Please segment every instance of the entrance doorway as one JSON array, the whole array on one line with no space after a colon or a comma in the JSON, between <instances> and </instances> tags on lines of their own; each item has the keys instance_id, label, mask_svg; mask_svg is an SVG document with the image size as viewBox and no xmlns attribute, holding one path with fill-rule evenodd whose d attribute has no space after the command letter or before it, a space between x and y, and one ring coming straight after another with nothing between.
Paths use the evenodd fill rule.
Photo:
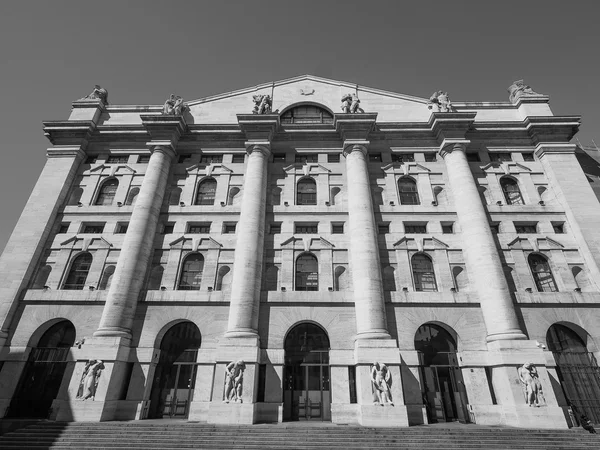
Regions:
<instances>
[{"instance_id":1,"label":"entrance doorway","mask_svg":"<svg viewBox=\"0 0 600 450\"><path fill-rule=\"evenodd\" d=\"M69 320L63 320L52 326L43 334L36 347L32 349L6 416L16 418L47 418L53 401L57 396L67 365L67 359L70 348L74 345L76 334L74 325Z\"/></svg>"},{"instance_id":2,"label":"entrance doorway","mask_svg":"<svg viewBox=\"0 0 600 450\"><path fill-rule=\"evenodd\" d=\"M330 371L329 364L329 340L325 331L318 326L310 323L303 323L293 328L288 334L285 341L284 403L284 421L301 421L306 420L331 421Z\"/></svg>"},{"instance_id":3,"label":"entrance doorway","mask_svg":"<svg viewBox=\"0 0 600 450\"><path fill-rule=\"evenodd\" d=\"M553 324L547 332L547 344L550 351L552 351L557 365L557 372L566 398L578 420L581 414L585 414L593 423L600 424L600 369L593 353L588 351L586 343L579 334L567 326L559 324Z\"/></svg>"},{"instance_id":4,"label":"entrance doorway","mask_svg":"<svg viewBox=\"0 0 600 450\"><path fill-rule=\"evenodd\" d=\"M200 331L196 325L190 322L182 322L170 328L163 338L161 344L159 361L156 367L151 393L147 418L188 418L190 404L193 399L197 367L197 356L201 341Z\"/></svg>"},{"instance_id":5,"label":"entrance doorway","mask_svg":"<svg viewBox=\"0 0 600 450\"><path fill-rule=\"evenodd\" d=\"M468 401L461 371L457 361L455 341L448 331L438 325L427 324L420 327L415 336L415 348L419 353L422 396L427 412L430 423L458 421L466 423L470 420L467 408Z\"/></svg>"}]
</instances>

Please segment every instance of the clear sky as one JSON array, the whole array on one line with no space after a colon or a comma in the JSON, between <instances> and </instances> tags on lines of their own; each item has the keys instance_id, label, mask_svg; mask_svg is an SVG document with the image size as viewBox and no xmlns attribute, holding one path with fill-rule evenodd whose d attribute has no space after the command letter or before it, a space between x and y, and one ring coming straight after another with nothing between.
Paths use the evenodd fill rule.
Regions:
<instances>
[{"instance_id":1,"label":"clear sky","mask_svg":"<svg viewBox=\"0 0 600 450\"><path fill-rule=\"evenodd\" d=\"M582 114L583 124L578 137L585 145L593 139L600 145L600 90L598 86L600 34L598 1L385 1L374 0L230 1L37 1L3 1L0 8L1 97L5 105L0 110L1 159L0 164L0 250L5 246L45 162L45 151L50 144L43 135L42 120L63 120L68 117L72 101L88 94L96 83L108 89L110 104L162 104L171 92L189 100L304 74L309 74L426 98L439 88L449 92L452 101L506 101L506 89L514 80L523 79L538 92L551 95L551 107L556 115Z\"/></svg>"}]
</instances>

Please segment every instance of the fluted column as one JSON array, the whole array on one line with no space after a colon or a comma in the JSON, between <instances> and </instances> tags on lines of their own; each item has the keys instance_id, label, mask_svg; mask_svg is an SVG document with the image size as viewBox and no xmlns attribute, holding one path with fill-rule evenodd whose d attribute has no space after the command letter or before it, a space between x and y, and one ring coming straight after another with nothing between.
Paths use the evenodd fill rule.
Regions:
<instances>
[{"instance_id":1,"label":"fluted column","mask_svg":"<svg viewBox=\"0 0 600 450\"><path fill-rule=\"evenodd\" d=\"M260 293L264 239L267 178L267 164L270 153L269 143L259 145L253 144L248 147L248 158L244 182L244 188L240 216L237 228L237 240L234 260L228 329L225 337L243 337L248 336L255 337L258 333L258 314L260 299Z\"/></svg>"},{"instance_id":2,"label":"fluted column","mask_svg":"<svg viewBox=\"0 0 600 450\"><path fill-rule=\"evenodd\" d=\"M465 142L451 143L444 142L440 154L444 158L463 239L463 251L470 279L474 282L478 294L487 331L487 341L518 339L527 339L520 328L511 296L485 210L481 202L478 190L465 154Z\"/></svg>"},{"instance_id":3,"label":"fluted column","mask_svg":"<svg viewBox=\"0 0 600 450\"><path fill-rule=\"evenodd\" d=\"M345 147L347 185L349 202L348 203L350 246L355 307L357 324L357 339L390 339L386 324L386 318L377 235L377 228L374 217L367 161L366 156L368 142L360 144L351 144Z\"/></svg>"},{"instance_id":4,"label":"fluted column","mask_svg":"<svg viewBox=\"0 0 600 450\"><path fill-rule=\"evenodd\" d=\"M130 337L132 324L139 296L150 259L160 211L164 196L171 164L175 153L169 145L153 147L151 156L123 243L98 330L93 335L98 336Z\"/></svg>"}]
</instances>

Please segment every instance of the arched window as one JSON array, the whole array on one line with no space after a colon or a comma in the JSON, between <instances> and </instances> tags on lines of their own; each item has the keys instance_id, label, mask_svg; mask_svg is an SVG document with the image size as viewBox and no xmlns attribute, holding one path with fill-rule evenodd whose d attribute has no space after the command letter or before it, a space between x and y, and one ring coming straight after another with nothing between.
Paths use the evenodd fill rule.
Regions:
<instances>
[{"instance_id":1,"label":"arched window","mask_svg":"<svg viewBox=\"0 0 600 450\"><path fill-rule=\"evenodd\" d=\"M105 268L105 269L100 282L98 289L101 290L108 290L110 287L115 270L115 266L114 265L110 265Z\"/></svg>"},{"instance_id":2,"label":"arched window","mask_svg":"<svg viewBox=\"0 0 600 450\"><path fill-rule=\"evenodd\" d=\"M558 290L552 274L550 266L546 258L539 254L529 254L528 261L538 292L557 292Z\"/></svg>"},{"instance_id":3,"label":"arched window","mask_svg":"<svg viewBox=\"0 0 600 450\"><path fill-rule=\"evenodd\" d=\"M195 204L198 205L214 205L217 184L216 179L210 178L201 182L198 187Z\"/></svg>"},{"instance_id":4,"label":"arched window","mask_svg":"<svg viewBox=\"0 0 600 450\"><path fill-rule=\"evenodd\" d=\"M161 287L163 274L164 272L164 266L158 265L152 268L148 282L148 290L159 290Z\"/></svg>"},{"instance_id":5,"label":"arched window","mask_svg":"<svg viewBox=\"0 0 600 450\"><path fill-rule=\"evenodd\" d=\"M416 182L412 179L407 177L402 177L398 182L398 186L400 198L400 204L405 205L418 205L420 204Z\"/></svg>"},{"instance_id":6,"label":"arched window","mask_svg":"<svg viewBox=\"0 0 600 450\"><path fill-rule=\"evenodd\" d=\"M318 262L316 257L311 254L303 254L296 260L296 279L295 290L300 291L318 291Z\"/></svg>"},{"instance_id":7,"label":"arched window","mask_svg":"<svg viewBox=\"0 0 600 450\"><path fill-rule=\"evenodd\" d=\"M383 287L384 291L396 291L395 272L394 267L390 266L386 266L383 270Z\"/></svg>"},{"instance_id":8,"label":"arched window","mask_svg":"<svg viewBox=\"0 0 600 450\"><path fill-rule=\"evenodd\" d=\"M411 261L415 290L418 291L437 291L437 287L436 282L433 264L431 259L427 255L420 253L413 255Z\"/></svg>"},{"instance_id":9,"label":"arched window","mask_svg":"<svg viewBox=\"0 0 600 450\"><path fill-rule=\"evenodd\" d=\"M241 196L239 195L241 190L237 187L233 187L229 189L228 200L228 205L230 205L237 204L239 201Z\"/></svg>"},{"instance_id":10,"label":"arched window","mask_svg":"<svg viewBox=\"0 0 600 450\"><path fill-rule=\"evenodd\" d=\"M515 179L508 177L504 177L500 179L500 183L505 199L506 203L509 205L523 205L524 203L517 181Z\"/></svg>"},{"instance_id":11,"label":"arched window","mask_svg":"<svg viewBox=\"0 0 600 450\"><path fill-rule=\"evenodd\" d=\"M217 280L215 288L218 291L224 291L229 289L231 281L231 271L229 266L222 266L219 270L217 276Z\"/></svg>"},{"instance_id":12,"label":"arched window","mask_svg":"<svg viewBox=\"0 0 600 450\"><path fill-rule=\"evenodd\" d=\"M199 290L201 282L204 263L204 257L198 253L193 253L184 260L178 287L179 290Z\"/></svg>"},{"instance_id":13,"label":"arched window","mask_svg":"<svg viewBox=\"0 0 600 450\"><path fill-rule=\"evenodd\" d=\"M169 205L172 206L178 206L180 202L181 192L182 194L182 189L177 187L176 187L171 190L171 191L169 195Z\"/></svg>"},{"instance_id":14,"label":"arched window","mask_svg":"<svg viewBox=\"0 0 600 450\"><path fill-rule=\"evenodd\" d=\"M265 272L265 286L264 290L269 291L276 291L278 288L278 284L279 268L274 265L267 265Z\"/></svg>"},{"instance_id":15,"label":"arched window","mask_svg":"<svg viewBox=\"0 0 600 450\"><path fill-rule=\"evenodd\" d=\"M315 180L311 178L304 178L298 182L297 189L297 205L317 205L317 189Z\"/></svg>"},{"instance_id":16,"label":"arched window","mask_svg":"<svg viewBox=\"0 0 600 450\"><path fill-rule=\"evenodd\" d=\"M577 266L573 266L571 270L574 278L579 289L585 292L594 290L592 285L586 272L583 267Z\"/></svg>"},{"instance_id":17,"label":"arched window","mask_svg":"<svg viewBox=\"0 0 600 450\"><path fill-rule=\"evenodd\" d=\"M311 105L301 105L284 112L281 116L281 124L303 124L322 123L329 124L333 123L333 115L326 110L317 106Z\"/></svg>"},{"instance_id":18,"label":"arched window","mask_svg":"<svg viewBox=\"0 0 600 450\"><path fill-rule=\"evenodd\" d=\"M35 281L32 286L32 289L43 289L46 285L47 281L52 270L52 269L50 265L43 265L39 270L36 277Z\"/></svg>"},{"instance_id":19,"label":"arched window","mask_svg":"<svg viewBox=\"0 0 600 450\"><path fill-rule=\"evenodd\" d=\"M105 206L112 205L118 186L118 180L112 178L103 183L101 187L95 203L95 205L103 205Z\"/></svg>"},{"instance_id":20,"label":"arched window","mask_svg":"<svg viewBox=\"0 0 600 450\"><path fill-rule=\"evenodd\" d=\"M137 187L133 187L129 192L126 201L126 205L135 205L140 189Z\"/></svg>"},{"instance_id":21,"label":"arched window","mask_svg":"<svg viewBox=\"0 0 600 450\"><path fill-rule=\"evenodd\" d=\"M343 266L337 266L334 271L334 275L335 289L337 291L344 291L348 289L348 270Z\"/></svg>"},{"instance_id":22,"label":"arched window","mask_svg":"<svg viewBox=\"0 0 600 450\"><path fill-rule=\"evenodd\" d=\"M82 253L73 260L69 273L63 286L63 289L68 290L83 290L85 285L86 281L92 262L92 256L88 253Z\"/></svg>"},{"instance_id":23,"label":"arched window","mask_svg":"<svg viewBox=\"0 0 600 450\"><path fill-rule=\"evenodd\" d=\"M341 189L338 187L333 187L331 190L331 197L330 204L332 205L341 204Z\"/></svg>"}]
</instances>

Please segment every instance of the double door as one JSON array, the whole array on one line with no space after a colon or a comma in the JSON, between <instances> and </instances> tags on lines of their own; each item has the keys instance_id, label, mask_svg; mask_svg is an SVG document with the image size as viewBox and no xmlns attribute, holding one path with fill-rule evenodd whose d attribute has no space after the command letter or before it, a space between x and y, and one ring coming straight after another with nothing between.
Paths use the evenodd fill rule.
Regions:
<instances>
[{"instance_id":1,"label":"double door","mask_svg":"<svg viewBox=\"0 0 600 450\"><path fill-rule=\"evenodd\" d=\"M422 379L423 399L426 407L430 423L441 422L459 421L464 423L469 421L466 392L460 368L456 366L428 366L421 367Z\"/></svg>"},{"instance_id":2,"label":"double door","mask_svg":"<svg viewBox=\"0 0 600 450\"><path fill-rule=\"evenodd\" d=\"M284 419L292 421L331 421L331 413L330 376L329 366L317 364L298 364L285 366L286 378L286 384L284 392Z\"/></svg>"},{"instance_id":3,"label":"double door","mask_svg":"<svg viewBox=\"0 0 600 450\"><path fill-rule=\"evenodd\" d=\"M155 382L158 386L156 393L150 404L150 409L149 418L187 418L189 413L190 404L193 398L195 386L196 370L197 366L194 364L189 364L174 363L157 367L157 374Z\"/></svg>"}]
</instances>

